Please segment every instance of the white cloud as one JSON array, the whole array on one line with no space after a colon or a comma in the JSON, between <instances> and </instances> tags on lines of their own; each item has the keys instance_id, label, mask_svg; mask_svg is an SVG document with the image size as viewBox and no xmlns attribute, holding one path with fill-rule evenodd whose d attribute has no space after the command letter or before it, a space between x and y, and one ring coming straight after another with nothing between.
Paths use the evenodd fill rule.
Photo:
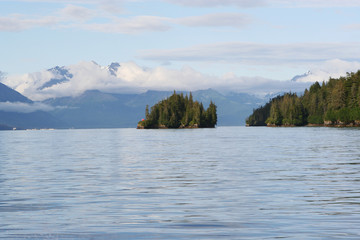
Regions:
<instances>
[{"instance_id":1,"label":"white cloud","mask_svg":"<svg viewBox=\"0 0 360 240\"><path fill-rule=\"evenodd\" d=\"M104 0L99 4L101 4L100 7L101 8L106 11L113 14L116 14L124 12L123 6L123 2L125 2L126 1L112 0Z\"/></svg>"},{"instance_id":2,"label":"white cloud","mask_svg":"<svg viewBox=\"0 0 360 240\"><path fill-rule=\"evenodd\" d=\"M308 64L314 62L325 61L331 59L338 58L352 60L356 56L360 56L360 43L304 43L282 44L267 44L238 42L230 42L226 43L219 43L193 46L186 48L163 50L158 49L143 51L139 54L141 58L148 60L154 60L162 62L180 61L187 61L194 62L198 61L209 62L223 62L262 65L295 64L294 63L300 64L305 62Z\"/></svg>"},{"instance_id":3,"label":"white cloud","mask_svg":"<svg viewBox=\"0 0 360 240\"><path fill-rule=\"evenodd\" d=\"M176 4L180 5L196 7L206 7L227 6L248 7L253 7L262 6L264 5L266 1L264 0L180 0L182 1L176 0L165 0L165 1Z\"/></svg>"},{"instance_id":4,"label":"white cloud","mask_svg":"<svg viewBox=\"0 0 360 240\"><path fill-rule=\"evenodd\" d=\"M60 27L65 24L77 22L84 22L96 16L96 11L83 7L72 5L68 5L62 9L51 15L45 16L16 14L12 14L7 16L0 17L0 31L7 32L13 32L22 31L34 28L41 27Z\"/></svg>"},{"instance_id":5,"label":"white cloud","mask_svg":"<svg viewBox=\"0 0 360 240\"><path fill-rule=\"evenodd\" d=\"M99 3L99 0L13 0L13 2L27 2L34 3L38 2L53 3L61 3L78 4L94 4ZM0 0L0 2L8 2L8 0ZM124 1L128 1L126 0L118 0L124 2ZM132 0L128 0L130 1ZM101 3L101 0L100 1Z\"/></svg>"},{"instance_id":6,"label":"white cloud","mask_svg":"<svg viewBox=\"0 0 360 240\"><path fill-rule=\"evenodd\" d=\"M83 7L69 4L71 5L68 5L64 8L59 11L60 15L64 17L63 18L68 20L70 17L70 19L74 19L82 21L84 21L88 20L92 18L96 15L95 11L88 8Z\"/></svg>"},{"instance_id":7,"label":"white cloud","mask_svg":"<svg viewBox=\"0 0 360 240\"><path fill-rule=\"evenodd\" d=\"M201 7L208 6L213 6L230 5L246 7L262 5L266 0L162 0L164 1L176 4L182 5L197 6ZM58 3L81 4L100 4L98 5L107 4L121 4L127 2L144 2L149 0L14 0L14 2L43 2L52 3L56 2ZM0 2L7 1L9 0L0 0Z\"/></svg>"},{"instance_id":8,"label":"white cloud","mask_svg":"<svg viewBox=\"0 0 360 240\"><path fill-rule=\"evenodd\" d=\"M321 63L311 69L310 68L309 74L305 74L305 76L301 77L296 80L298 82L314 82L319 81L317 82L327 81L330 77L334 78L338 78L342 76L345 76L347 72L357 72L360 68L360 62L358 61L345 61L338 59L332 59L334 60L329 60Z\"/></svg>"},{"instance_id":9,"label":"white cloud","mask_svg":"<svg viewBox=\"0 0 360 240\"><path fill-rule=\"evenodd\" d=\"M303 83L278 81L274 80L257 77L239 77L232 73L225 74L222 76L213 76L201 73L186 65L180 69L169 69L164 67L148 68L144 68L132 62L120 63L120 67L116 70L112 74L108 67L104 67L92 62L82 62L65 68L72 76L69 80L50 85L45 84L53 79L61 77L52 71L46 71L28 74L21 76L10 76L2 82L13 88L29 98L36 101L44 100L50 98L73 96L78 96L88 90L97 90L114 93L144 92L148 90L181 90L192 91L211 88L222 91L228 91L258 93L264 94L269 92L294 91L303 91L309 84Z\"/></svg>"},{"instance_id":10,"label":"white cloud","mask_svg":"<svg viewBox=\"0 0 360 240\"><path fill-rule=\"evenodd\" d=\"M0 111L11 112L29 113L39 111L50 111L54 110L54 108L50 106L39 102L30 104L29 103L15 102L0 102Z\"/></svg>"},{"instance_id":11,"label":"white cloud","mask_svg":"<svg viewBox=\"0 0 360 240\"><path fill-rule=\"evenodd\" d=\"M164 0L164 1L179 5L187 6L192 7L208 7L229 6L233 6L242 8L257 7L267 7L271 6L280 7L294 7L298 8L311 7L356 7L360 6L360 1L356 0L180 0L182 1L174 0Z\"/></svg>"},{"instance_id":12,"label":"white cloud","mask_svg":"<svg viewBox=\"0 0 360 240\"><path fill-rule=\"evenodd\" d=\"M137 16L129 18L112 18L110 22L106 23L88 23L77 26L83 29L101 32L117 33L132 34L147 31L167 31L172 28L171 24L185 25L191 27L233 27L238 28L243 27L251 22L250 18L246 15L238 13L218 13L214 14L211 14L199 16L195 16L180 18L173 18L153 16Z\"/></svg>"},{"instance_id":13,"label":"white cloud","mask_svg":"<svg viewBox=\"0 0 360 240\"><path fill-rule=\"evenodd\" d=\"M63 79L62 71L45 71L27 74L20 76L10 76L2 80L3 83L13 88L32 100L39 101L51 98L74 96L78 96L88 90L99 90L103 92L118 93L135 93L144 92L148 90L178 90L193 91L211 88L221 91L244 92L263 95L268 93L285 92L302 92L305 88L310 86L311 82L327 80L330 76L336 78L346 75L346 72L354 72L360 69L360 62L356 61L347 61L336 59L319 62L311 69L311 74L298 79L297 82L289 81L280 81L259 77L248 77L238 76L233 73L227 73L222 76L215 76L201 73L186 65L180 69L170 69L165 67L145 68L140 66L133 62L126 62L120 63L120 67L109 70L109 67L101 66L94 62L82 62L62 68L61 69L68 72L66 81L54 81L54 79ZM18 105L5 104L2 108L12 108L24 106ZM40 106L37 108L34 106L30 109L39 109L46 108L46 106Z\"/></svg>"},{"instance_id":14,"label":"white cloud","mask_svg":"<svg viewBox=\"0 0 360 240\"><path fill-rule=\"evenodd\" d=\"M138 16L130 18L112 18L110 22L104 23L89 23L77 26L81 28L88 30L100 32L117 33L132 34L147 31L168 31L171 27L165 22L169 20L168 18L153 16Z\"/></svg>"},{"instance_id":15,"label":"white cloud","mask_svg":"<svg viewBox=\"0 0 360 240\"><path fill-rule=\"evenodd\" d=\"M214 13L216 14L211 14L200 16L194 16L182 18L174 21L180 24L193 27L201 27L205 26L212 27L234 27L236 28L243 27L251 22L250 18L247 15L239 13Z\"/></svg>"},{"instance_id":16,"label":"white cloud","mask_svg":"<svg viewBox=\"0 0 360 240\"><path fill-rule=\"evenodd\" d=\"M13 15L5 17L0 17L0 31L4 31L13 32L26 30L31 28L47 26L46 27L54 26L58 23L58 19L55 17L49 16L34 18L17 14L13 14Z\"/></svg>"},{"instance_id":17,"label":"white cloud","mask_svg":"<svg viewBox=\"0 0 360 240\"><path fill-rule=\"evenodd\" d=\"M210 7L229 6L233 6L241 8L258 7L267 7L271 6L282 7L346 7L360 7L360 2L357 0L162 0L162 1L178 5L193 7ZM148 0L14 0L14 2L30 2L34 3L38 2L55 3L78 4L88 4L97 5L104 9L108 10L111 12L115 11L122 10L122 4L129 2L144 2ZM8 0L0 0L0 2L8 2Z\"/></svg>"},{"instance_id":18,"label":"white cloud","mask_svg":"<svg viewBox=\"0 0 360 240\"><path fill-rule=\"evenodd\" d=\"M237 28L242 27L250 23L251 19L247 15L238 13L216 13L199 16L181 17L175 18L146 15L130 16L120 15L117 13L122 12L122 1L105 0L100 2L92 1L62 1L68 3L65 7L47 15L34 15L14 14L0 17L0 31L6 32L21 31L39 27L66 28L82 29L91 31L111 33L134 34L142 32L155 31L167 31L175 25L183 25L191 27L233 27ZM74 5L74 3L93 3L90 5L82 6Z\"/></svg>"},{"instance_id":19,"label":"white cloud","mask_svg":"<svg viewBox=\"0 0 360 240\"><path fill-rule=\"evenodd\" d=\"M329 7L359 7L360 5L360 1L356 0L267 0L268 4L283 7L294 7L305 8L303 7L309 8L314 7L318 8Z\"/></svg>"},{"instance_id":20,"label":"white cloud","mask_svg":"<svg viewBox=\"0 0 360 240\"><path fill-rule=\"evenodd\" d=\"M108 14L95 7L96 8L91 8L69 4L65 6L65 7L47 15L32 15L16 14L12 14L5 16L0 17L0 31L7 32L23 31L26 30L39 27L53 27L51 28L68 27L77 28L81 26L98 17L106 19L110 21L115 18L110 14ZM108 6L108 0L103 6Z\"/></svg>"}]
</instances>

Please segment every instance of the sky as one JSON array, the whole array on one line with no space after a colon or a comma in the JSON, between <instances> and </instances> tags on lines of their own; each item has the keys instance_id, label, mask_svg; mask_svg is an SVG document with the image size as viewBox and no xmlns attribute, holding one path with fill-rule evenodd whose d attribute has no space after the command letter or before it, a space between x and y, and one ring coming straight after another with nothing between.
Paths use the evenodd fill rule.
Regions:
<instances>
[{"instance_id":1,"label":"sky","mask_svg":"<svg viewBox=\"0 0 360 240\"><path fill-rule=\"evenodd\" d=\"M189 77L201 75L202 87L206 87L206 78L213 82L232 78L231 84L245 80L256 82L260 79L287 81L310 70L313 74L311 80L344 74L348 71L355 71L360 68L360 0L156 0L10 0L0 0L0 71L6 73L8 85L16 89L15 79L25 79L23 74L40 72L55 66L73 66L82 62L94 61L104 67L114 62L132 63L144 69L174 71L184 75L183 69L191 69Z\"/></svg>"}]
</instances>

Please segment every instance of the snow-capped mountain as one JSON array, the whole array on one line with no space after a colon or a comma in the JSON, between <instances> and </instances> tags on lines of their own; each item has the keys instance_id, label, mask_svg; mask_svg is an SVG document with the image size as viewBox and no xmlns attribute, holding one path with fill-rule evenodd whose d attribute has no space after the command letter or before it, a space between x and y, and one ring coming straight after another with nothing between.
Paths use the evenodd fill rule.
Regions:
<instances>
[{"instance_id":1,"label":"snow-capped mountain","mask_svg":"<svg viewBox=\"0 0 360 240\"><path fill-rule=\"evenodd\" d=\"M358 62L349 62L338 59L334 59L332 60L326 61L316 66L315 66L310 70L303 74L294 76L291 80L291 81L300 83L303 82L303 83L310 82L319 82L328 81L330 77L333 78L338 78L342 76L346 76L347 71L348 72L355 72L359 70L360 68L360 63Z\"/></svg>"},{"instance_id":2,"label":"snow-capped mountain","mask_svg":"<svg viewBox=\"0 0 360 240\"><path fill-rule=\"evenodd\" d=\"M345 72L344 74L338 73L333 73L321 70L310 70L305 73L300 75L298 75L294 76L291 80L293 82L297 82L310 83L327 81L330 77L340 77L341 75L345 75Z\"/></svg>"},{"instance_id":3,"label":"snow-capped mountain","mask_svg":"<svg viewBox=\"0 0 360 240\"><path fill-rule=\"evenodd\" d=\"M132 62L120 63L114 62L107 66L102 66L93 61L89 61L67 66L58 66L41 72L31 73L20 76L10 76L2 82L8 85L17 91L35 101L40 101L51 98L64 97L76 97L89 90L99 90L104 92L119 93L139 93L148 90L173 90L175 89L188 90L192 87L194 88L190 90L196 90L200 87L197 83L205 83L206 77L196 72L190 68L184 68L180 70L170 70L160 67L151 69L143 68Z\"/></svg>"},{"instance_id":4,"label":"snow-capped mountain","mask_svg":"<svg viewBox=\"0 0 360 240\"><path fill-rule=\"evenodd\" d=\"M116 62L114 62L110 64L107 68L111 75L115 76L116 78L117 76L117 72L120 66L120 64Z\"/></svg>"},{"instance_id":5,"label":"snow-capped mountain","mask_svg":"<svg viewBox=\"0 0 360 240\"><path fill-rule=\"evenodd\" d=\"M47 71L52 73L54 77L49 80L49 81L44 83L41 87L38 88L38 90L42 90L48 88L49 88L55 85L70 81L70 80L73 76L74 75L70 73L69 70L64 67L61 67L57 66L55 67L47 70Z\"/></svg>"},{"instance_id":6,"label":"snow-capped mountain","mask_svg":"<svg viewBox=\"0 0 360 240\"><path fill-rule=\"evenodd\" d=\"M127 88L131 87L128 82L122 78L122 72L118 71L120 67L120 63L113 63L106 67L100 65L93 61L81 62L80 63L68 66L59 66L39 72L31 73L20 76L11 76L4 80L3 82L24 95L35 101L41 101L49 98L53 98L71 96L78 96L88 90L115 91L120 90L126 91Z\"/></svg>"},{"instance_id":7,"label":"snow-capped mountain","mask_svg":"<svg viewBox=\"0 0 360 240\"><path fill-rule=\"evenodd\" d=\"M34 101L41 101L52 98L67 97L76 97L90 90L97 90L108 93L143 93L149 90L160 91L194 91L212 88L221 92L230 92L260 94L265 95L270 92L291 91L301 91L305 89L305 85L299 82L284 81L280 81L258 77L239 77L232 73L217 76L204 74L197 71L186 65L180 69L172 69L161 66L153 68L148 68L142 67L133 62L114 62L106 66L103 66L93 61L84 61L79 63L67 66L57 66L43 71L16 76L10 76L2 80L2 82Z\"/></svg>"}]
</instances>

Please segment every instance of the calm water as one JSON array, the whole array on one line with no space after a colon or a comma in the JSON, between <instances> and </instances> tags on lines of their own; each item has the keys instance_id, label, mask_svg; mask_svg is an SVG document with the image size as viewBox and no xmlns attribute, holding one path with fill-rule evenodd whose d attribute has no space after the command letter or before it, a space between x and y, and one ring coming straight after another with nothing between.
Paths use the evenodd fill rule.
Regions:
<instances>
[{"instance_id":1,"label":"calm water","mask_svg":"<svg viewBox=\"0 0 360 240\"><path fill-rule=\"evenodd\" d=\"M360 129L312 128L266 128L220 127L215 129L177 130L146 130L124 129L87 130L23 131L0 131L0 238L9 239L279 239L360 239Z\"/></svg>"}]
</instances>

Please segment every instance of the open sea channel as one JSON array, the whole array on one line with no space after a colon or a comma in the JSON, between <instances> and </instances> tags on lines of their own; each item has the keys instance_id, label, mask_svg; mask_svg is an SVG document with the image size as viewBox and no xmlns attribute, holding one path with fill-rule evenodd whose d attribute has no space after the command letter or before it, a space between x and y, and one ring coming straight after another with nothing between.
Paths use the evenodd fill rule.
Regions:
<instances>
[{"instance_id":1,"label":"open sea channel","mask_svg":"<svg viewBox=\"0 0 360 240\"><path fill-rule=\"evenodd\" d=\"M0 131L0 238L5 239L280 239L360 239L360 128L300 127L296 128L236 127L219 127L214 129L155 130L115 129L32 131Z\"/></svg>"}]
</instances>

